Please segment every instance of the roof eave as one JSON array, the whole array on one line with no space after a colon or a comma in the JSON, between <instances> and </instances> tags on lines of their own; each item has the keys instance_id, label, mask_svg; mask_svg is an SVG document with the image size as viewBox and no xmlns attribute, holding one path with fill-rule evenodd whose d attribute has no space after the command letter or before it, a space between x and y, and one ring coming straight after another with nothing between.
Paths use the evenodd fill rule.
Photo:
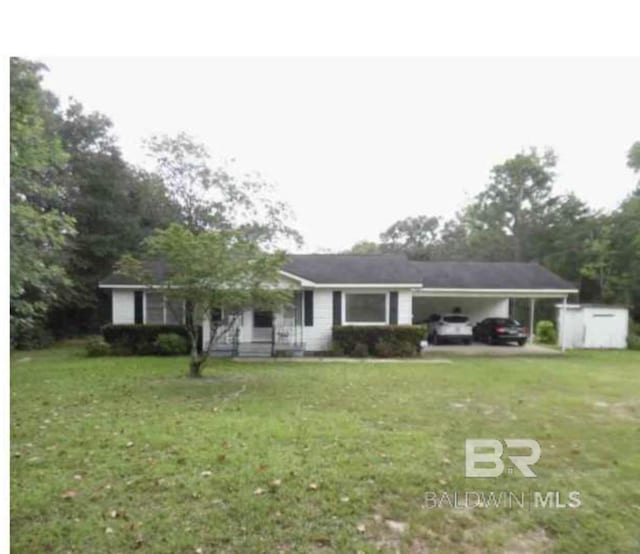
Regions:
<instances>
[{"instance_id":1,"label":"roof eave","mask_svg":"<svg viewBox=\"0 0 640 554\"><path fill-rule=\"evenodd\" d=\"M570 294L574 294L578 293L578 289L574 288L560 289L562 288L531 288L527 289L475 288L451 288L421 287L413 292L420 296L463 296L505 297L542 298L561 298Z\"/></svg>"}]
</instances>

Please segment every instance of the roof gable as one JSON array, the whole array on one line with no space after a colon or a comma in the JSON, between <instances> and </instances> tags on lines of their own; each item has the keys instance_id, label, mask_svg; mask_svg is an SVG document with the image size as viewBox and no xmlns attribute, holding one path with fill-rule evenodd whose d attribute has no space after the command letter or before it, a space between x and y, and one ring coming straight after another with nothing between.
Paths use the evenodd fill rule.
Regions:
<instances>
[{"instance_id":1,"label":"roof gable","mask_svg":"<svg viewBox=\"0 0 640 554\"><path fill-rule=\"evenodd\" d=\"M307 254L303 255L290 255L283 271L319 284L419 284L422 280L419 272L409 261L405 255L390 254L376 255L323 254Z\"/></svg>"}]
</instances>

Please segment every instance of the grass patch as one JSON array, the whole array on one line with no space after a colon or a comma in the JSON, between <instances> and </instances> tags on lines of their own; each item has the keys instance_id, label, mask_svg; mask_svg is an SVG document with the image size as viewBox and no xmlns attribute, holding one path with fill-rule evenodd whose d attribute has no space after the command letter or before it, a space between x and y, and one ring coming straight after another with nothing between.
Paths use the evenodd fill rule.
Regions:
<instances>
[{"instance_id":1,"label":"grass patch","mask_svg":"<svg viewBox=\"0 0 640 554\"><path fill-rule=\"evenodd\" d=\"M338 552L640 552L640 352L581 352L555 358L454 358L450 364L392 363L237 363L218 360L205 371L206 379L186 379L187 358L86 358L79 345L13 355L11 367L11 527L13 552L165 552L169 553ZM464 439L473 437L536 438L542 445L542 458L535 467L537 479L525 479L514 474L498 479L464 479ZM425 491L527 489L582 492L580 509L520 509L428 510L423 507Z\"/></svg>"}]
</instances>

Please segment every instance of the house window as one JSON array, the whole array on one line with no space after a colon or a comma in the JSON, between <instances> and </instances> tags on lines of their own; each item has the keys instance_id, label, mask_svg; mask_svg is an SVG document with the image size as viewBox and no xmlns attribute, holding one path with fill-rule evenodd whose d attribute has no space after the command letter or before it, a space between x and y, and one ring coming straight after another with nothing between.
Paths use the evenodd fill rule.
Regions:
<instances>
[{"instance_id":1,"label":"house window","mask_svg":"<svg viewBox=\"0 0 640 554\"><path fill-rule=\"evenodd\" d=\"M345 323L387 323L387 318L386 310L387 306L385 293L345 293Z\"/></svg>"},{"instance_id":2,"label":"house window","mask_svg":"<svg viewBox=\"0 0 640 554\"><path fill-rule=\"evenodd\" d=\"M270 311L254 311L254 328L269 328L273 326L273 313Z\"/></svg>"},{"instance_id":3,"label":"house window","mask_svg":"<svg viewBox=\"0 0 640 554\"><path fill-rule=\"evenodd\" d=\"M164 324L164 301L162 293L148 292L146 294L146 324Z\"/></svg>"},{"instance_id":4,"label":"house window","mask_svg":"<svg viewBox=\"0 0 640 554\"><path fill-rule=\"evenodd\" d=\"M184 319L184 303L182 300L168 299L167 297L165 306L166 308L166 324L172 324L179 325L183 323Z\"/></svg>"},{"instance_id":5,"label":"house window","mask_svg":"<svg viewBox=\"0 0 640 554\"><path fill-rule=\"evenodd\" d=\"M212 308L210 312L210 321L214 324L218 324L222 323L223 319L223 315L222 310L221 308Z\"/></svg>"}]
</instances>

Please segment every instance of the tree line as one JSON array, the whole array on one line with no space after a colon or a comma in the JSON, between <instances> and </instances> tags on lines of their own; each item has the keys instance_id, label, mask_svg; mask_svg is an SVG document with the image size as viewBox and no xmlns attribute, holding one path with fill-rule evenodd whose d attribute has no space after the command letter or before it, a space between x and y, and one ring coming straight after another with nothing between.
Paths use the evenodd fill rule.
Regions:
<instances>
[{"instance_id":1,"label":"tree line","mask_svg":"<svg viewBox=\"0 0 640 554\"><path fill-rule=\"evenodd\" d=\"M10 61L10 205L11 258L10 312L12 345L16 347L40 346L53 338L97 332L101 324L109 320L110 302L96 286L124 255L141 255L145 238L176 223L195 234L205 231L234 231L266 251L278 245L301 245L302 237L291 225L293 218L288 205L275 199L271 185L258 174L241 173L231 164L214 164L205 147L187 135L149 137L145 147L155 166L151 172L126 162L113 134L111 120L97 112L87 113L79 102L73 99L64 110L57 97L42 87L43 64L15 57ZM636 320L640 320L640 185L612 212L595 211L574 195L556 195L553 190L557 160L554 152L531 149L493 167L487 187L449 221L430 214L407 218L393 224L374 242L359 242L350 250L355 253L406 252L412 259L424 260L537 261L579 286L581 301L619 302L630 306ZM629 149L627 162L631 170L640 173L640 141Z\"/></svg>"},{"instance_id":2,"label":"tree line","mask_svg":"<svg viewBox=\"0 0 640 554\"><path fill-rule=\"evenodd\" d=\"M231 164L213 164L205 147L187 135L150 137L145 147L155 166L152 172L133 166L124 159L112 131L112 121L98 112L87 113L78 101L72 100L63 110L57 97L42 87L43 63L12 57L10 64L10 231L11 235L10 288L10 324L12 347L42 346L55 338L97 332L102 324L109 320L110 301L96 286L124 254L140 254L144 240L156 231L178 224L195 233L208 230L234 230L266 250L278 244L301 244L301 235L291 226L292 216L287 205L273 198L272 186L258 174L241 173Z\"/></svg>"},{"instance_id":3,"label":"tree line","mask_svg":"<svg viewBox=\"0 0 640 554\"><path fill-rule=\"evenodd\" d=\"M488 185L452 218L447 220L431 215L409 217L396 222L380 234L378 242L365 241L355 244L350 251L356 253L405 252L410 258L420 260L537 261L578 286L580 302L620 303L629 306L636 321L640 320L640 181L618 208L608 212L592 209L574 194L556 195L553 188L557 158L552 149L541 152L532 147L493 167ZM633 171L640 174L640 140L628 150L627 165Z\"/></svg>"}]
</instances>

